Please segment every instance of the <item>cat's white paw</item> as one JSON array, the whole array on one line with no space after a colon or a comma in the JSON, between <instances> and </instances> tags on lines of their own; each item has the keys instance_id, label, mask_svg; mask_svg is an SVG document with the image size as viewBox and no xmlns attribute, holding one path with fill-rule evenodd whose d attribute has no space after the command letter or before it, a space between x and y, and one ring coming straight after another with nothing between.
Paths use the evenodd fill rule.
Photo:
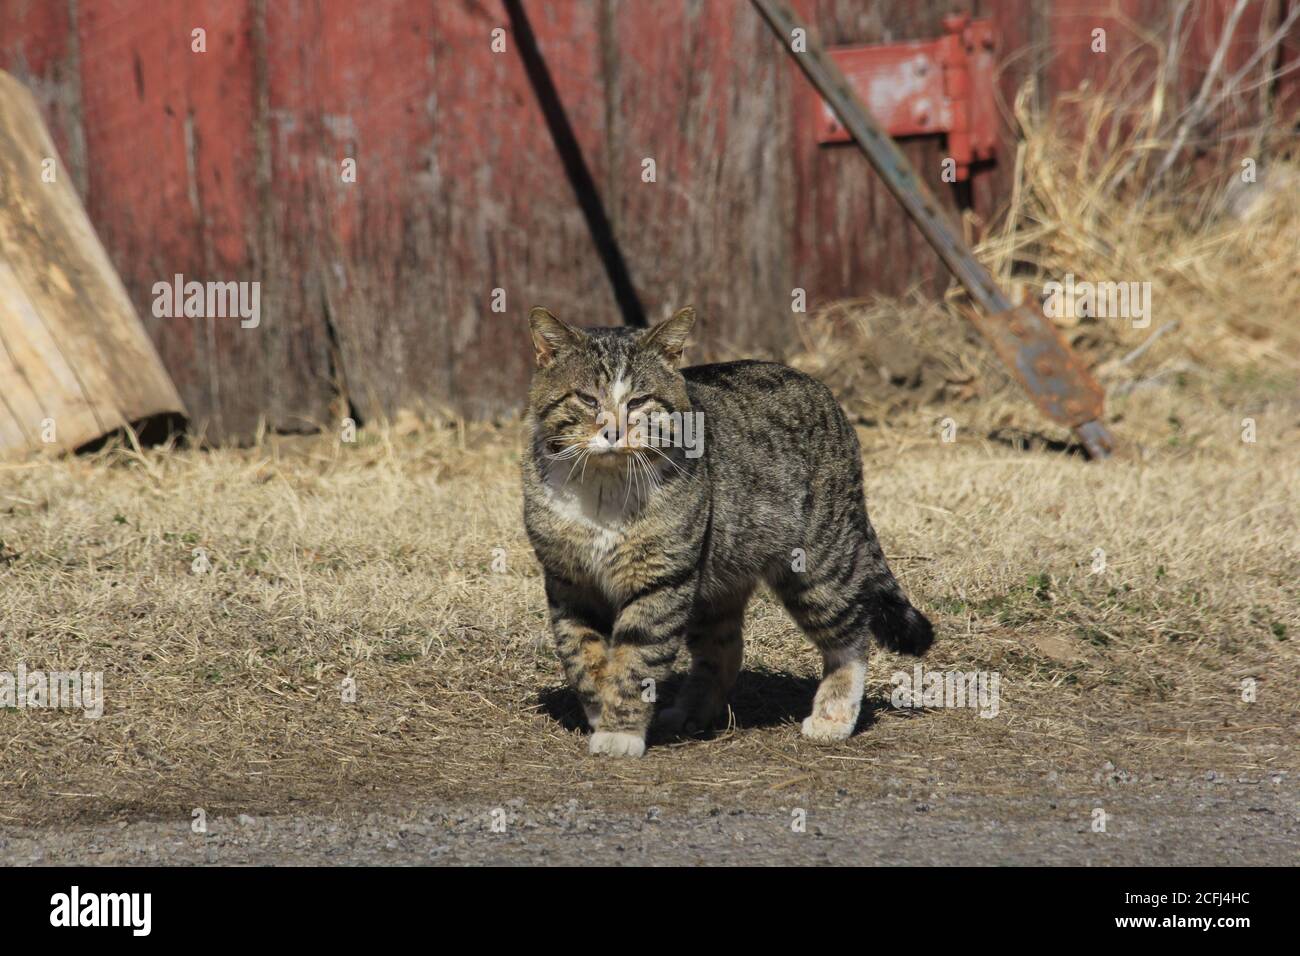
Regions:
<instances>
[{"instance_id":1,"label":"cat's white paw","mask_svg":"<svg viewBox=\"0 0 1300 956\"><path fill-rule=\"evenodd\" d=\"M589 739L589 750L591 754L603 754L611 756L618 756L641 757L645 751L645 742L644 737L629 733L596 731Z\"/></svg>"},{"instance_id":2,"label":"cat's white paw","mask_svg":"<svg viewBox=\"0 0 1300 956\"><path fill-rule=\"evenodd\" d=\"M833 742L847 739L852 733L856 721L848 722L837 722L811 715L802 722L801 731L803 736L811 740L825 742Z\"/></svg>"}]
</instances>

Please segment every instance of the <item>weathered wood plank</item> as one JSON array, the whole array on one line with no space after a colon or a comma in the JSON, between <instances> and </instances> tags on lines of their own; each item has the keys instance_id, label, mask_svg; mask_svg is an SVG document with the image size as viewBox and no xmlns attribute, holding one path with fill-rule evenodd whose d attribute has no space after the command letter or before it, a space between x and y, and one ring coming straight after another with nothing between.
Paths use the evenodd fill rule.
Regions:
<instances>
[{"instance_id":1,"label":"weathered wood plank","mask_svg":"<svg viewBox=\"0 0 1300 956\"><path fill-rule=\"evenodd\" d=\"M272 230L286 264L301 277L294 308L328 314L350 399L367 418L405 408L449 408L475 415L492 415L517 409L530 370L527 309L541 301L563 310L606 315L613 300L508 31L508 19L499 2L472 6L406 1L362 9L346 3L267 7L274 176ZM589 85L596 80L598 49L583 46L595 24L593 3L582 2L546 8L535 26L577 127L585 133L602 111ZM507 30L505 52L491 49L493 29ZM343 181L341 163L356 160L356 182ZM494 289L503 289L505 312L493 312Z\"/></svg>"},{"instance_id":2,"label":"weathered wood plank","mask_svg":"<svg viewBox=\"0 0 1300 956\"><path fill-rule=\"evenodd\" d=\"M241 0L212 0L190 5L117 0L81 6L78 20L85 113L94 119L86 131L90 165L88 206L184 398L194 410L196 426L213 438L249 436L263 417L274 427L290 428L325 419L332 390L327 377L327 337L318 312L295 311L278 281L274 248L266 249L260 226L265 194L259 190L257 71L254 54L256 4ZM238 317L156 317L152 313L154 283L171 281L176 273L196 282L261 282L261 320L256 328L242 328ZM204 30L204 51L195 50L195 29Z\"/></svg>"},{"instance_id":3,"label":"weathered wood plank","mask_svg":"<svg viewBox=\"0 0 1300 956\"><path fill-rule=\"evenodd\" d=\"M155 414L183 411L183 405L85 213L30 93L12 77L0 72L0 354L0 393L7 422L0 429L0 452L13 452L46 444L72 449L110 430Z\"/></svg>"},{"instance_id":4,"label":"weathered wood plank","mask_svg":"<svg viewBox=\"0 0 1300 956\"><path fill-rule=\"evenodd\" d=\"M948 272L854 146L818 146L812 127L815 116L809 104L815 94L802 77L797 77L796 133L792 148L797 158L796 201L794 221L796 271L814 302L861 295L874 291L898 296L916 287L937 296L950 282ZM921 3L887 2L864 5L844 0L807 0L796 7L826 45L881 43L938 36L942 33L942 18L952 10L945 0L927 0ZM900 148L954 219L959 217L959 194L954 185L941 182L942 162L946 155L942 137L924 137L900 141ZM787 73L797 74L794 64L786 64Z\"/></svg>"},{"instance_id":5,"label":"weathered wood plank","mask_svg":"<svg viewBox=\"0 0 1300 956\"><path fill-rule=\"evenodd\" d=\"M65 2L0 2L0 66L25 85L36 100L60 155L64 160L84 201L86 181L86 161L82 110L78 36L73 20L74 4Z\"/></svg>"},{"instance_id":6,"label":"weathered wood plank","mask_svg":"<svg viewBox=\"0 0 1300 956\"><path fill-rule=\"evenodd\" d=\"M780 351L788 342L793 267L790 222L794 206L789 81L781 53L748 3L625 4L607 3L602 37L607 104L604 189L614 225L651 318L661 319L688 303L695 306L700 317L692 359Z\"/></svg>"}]
</instances>

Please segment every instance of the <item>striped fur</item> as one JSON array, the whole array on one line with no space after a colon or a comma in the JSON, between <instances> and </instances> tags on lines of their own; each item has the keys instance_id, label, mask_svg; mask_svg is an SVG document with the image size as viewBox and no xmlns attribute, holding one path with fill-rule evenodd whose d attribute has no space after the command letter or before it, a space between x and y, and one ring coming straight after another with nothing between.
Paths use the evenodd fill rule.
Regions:
<instances>
[{"instance_id":1,"label":"striped fur","mask_svg":"<svg viewBox=\"0 0 1300 956\"><path fill-rule=\"evenodd\" d=\"M523 460L525 525L545 573L546 596L560 660L593 728L591 752L638 756L643 753L660 685L683 645L692 655L687 680L658 723L670 732L708 729L721 714L741 667L744 607L756 585L766 583L823 655L825 674L802 732L815 740L840 740L852 733L860 707L869 634L892 650L921 655L934 637L928 620L909 603L887 565L865 509L859 443L831 392L815 380L783 365L753 361L675 368L694 315L688 309L650 330L572 328L540 309L531 319L538 360L529 400L530 447ZM694 458L679 446L638 444L634 426L641 415L702 412L702 454ZM607 427L623 411L627 424Z\"/></svg>"}]
</instances>

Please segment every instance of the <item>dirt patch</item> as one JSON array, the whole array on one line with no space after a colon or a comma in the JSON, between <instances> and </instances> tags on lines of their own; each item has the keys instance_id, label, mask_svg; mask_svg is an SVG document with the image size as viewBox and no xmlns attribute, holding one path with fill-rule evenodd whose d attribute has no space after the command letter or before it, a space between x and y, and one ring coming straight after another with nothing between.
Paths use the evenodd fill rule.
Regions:
<instances>
[{"instance_id":1,"label":"dirt patch","mask_svg":"<svg viewBox=\"0 0 1300 956\"><path fill-rule=\"evenodd\" d=\"M938 775L918 790L892 780L877 797L865 801L843 789L815 796L786 792L746 803L697 800L673 809L650 803L622 813L572 799L539 806L512 797L497 805L450 806L417 799L386 805L384 812L339 812L328 816L220 817L205 821L205 832L195 833L186 819L38 829L0 828L0 859L7 865L691 865L1252 865L1290 865L1300 847L1300 827L1294 781L1209 778L1110 783L1109 790L1080 797L1053 780L1038 779L1016 798L947 795Z\"/></svg>"}]
</instances>

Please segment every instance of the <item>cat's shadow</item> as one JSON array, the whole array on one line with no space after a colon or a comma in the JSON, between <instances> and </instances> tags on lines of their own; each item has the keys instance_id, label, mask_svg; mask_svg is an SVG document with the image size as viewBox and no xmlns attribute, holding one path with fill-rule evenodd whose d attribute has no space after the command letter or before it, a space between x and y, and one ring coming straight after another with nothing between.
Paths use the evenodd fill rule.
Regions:
<instances>
[{"instance_id":1,"label":"cat's shadow","mask_svg":"<svg viewBox=\"0 0 1300 956\"><path fill-rule=\"evenodd\" d=\"M813 697L819 682L816 678L785 672L745 669L740 674L730 702L732 716L737 726L744 728L767 728L792 723L797 725L811 712ZM588 725L577 697L568 686L557 685L537 693L537 704L542 713L559 723L566 731L589 731ZM889 700L880 698L865 698L854 733L861 733L875 722L878 712L890 708ZM676 674L662 684L659 709L671 703L682 683L683 675ZM651 743L678 738L651 731ZM695 737L714 737L719 731L689 735Z\"/></svg>"}]
</instances>

